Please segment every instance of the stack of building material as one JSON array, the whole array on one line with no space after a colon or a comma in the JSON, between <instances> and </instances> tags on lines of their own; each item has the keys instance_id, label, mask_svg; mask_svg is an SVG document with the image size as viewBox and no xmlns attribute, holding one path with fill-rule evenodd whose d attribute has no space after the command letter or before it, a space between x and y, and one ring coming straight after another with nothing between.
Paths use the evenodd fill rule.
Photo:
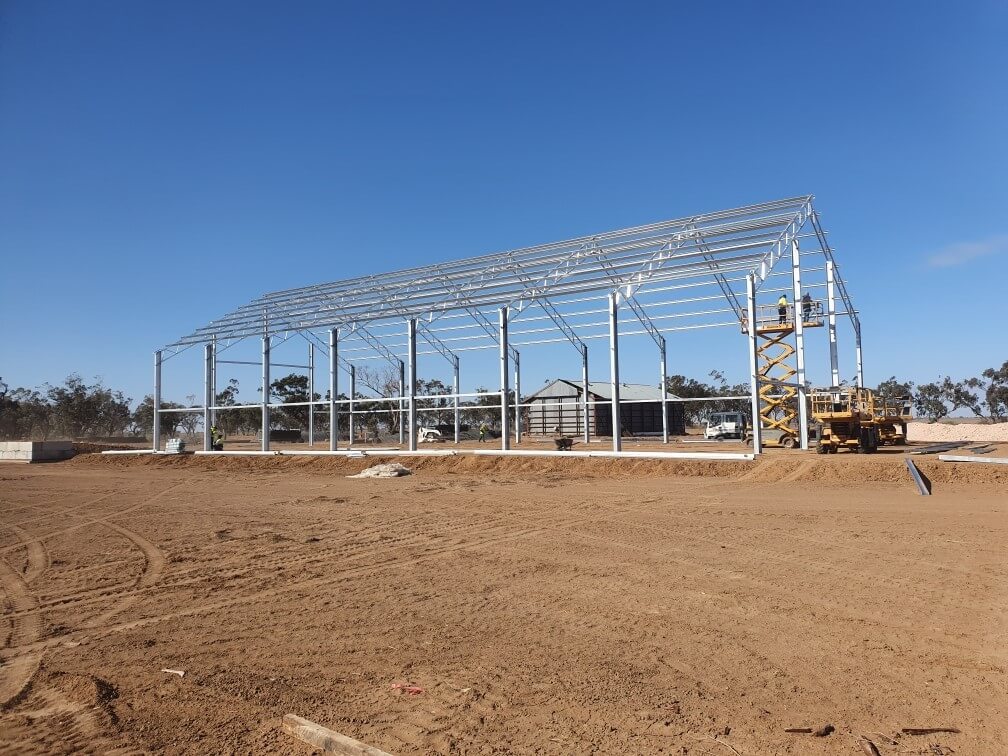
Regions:
<instances>
[{"instance_id":1,"label":"stack of building material","mask_svg":"<svg viewBox=\"0 0 1008 756\"><path fill-rule=\"evenodd\" d=\"M177 438L172 438L166 443L165 452L172 454L182 454L185 450L186 443L183 439Z\"/></svg>"}]
</instances>

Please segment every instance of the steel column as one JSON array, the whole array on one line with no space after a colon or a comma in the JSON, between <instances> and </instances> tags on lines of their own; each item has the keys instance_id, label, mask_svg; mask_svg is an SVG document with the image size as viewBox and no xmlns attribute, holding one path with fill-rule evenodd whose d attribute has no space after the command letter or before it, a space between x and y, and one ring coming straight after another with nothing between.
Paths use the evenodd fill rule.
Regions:
<instances>
[{"instance_id":1,"label":"steel column","mask_svg":"<svg viewBox=\"0 0 1008 756\"><path fill-rule=\"evenodd\" d=\"M862 350L860 321L855 321L855 335L856 357L857 383L858 387L864 388Z\"/></svg>"},{"instance_id":2,"label":"steel column","mask_svg":"<svg viewBox=\"0 0 1008 756\"><path fill-rule=\"evenodd\" d=\"M314 358L315 352L313 343L309 341L308 362L308 372L307 389L309 405L308 406L308 443L309 447L314 446L314 378L315 371L314 364Z\"/></svg>"},{"instance_id":3,"label":"steel column","mask_svg":"<svg viewBox=\"0 0 1008 756\"><path fill-rule=\"evenodd\" d=\"M669 433L667 407L667 373L666 342L662 336L660 346L660 388L662 417L663 439L664 444L669 444Z\"/></svg>"},{"instance_id":4,"label":"steel column","mask_svg":"<svg viewBox=\"0 0 1008 756\"><path fill-rule=\"evenodd\" d=\"M806 384L803 322L804 317L800 308L802 295L800 269L800 253L797 239L791 242L791 254L793 285L793 292L797 369L796 380L798 385L797 392L800 448L808 451L807 389Z\"/></svg>"},{"instance_id":5,"label":"steel column","mask_svg":"<svg viewBox=\"0 0 1008 756\"><path fill-rule=\"evenodd\" d=\"M747 339L749 347L749 365L751 392L752 436L753 452L757 455L762 452L762 430L760 421L758 353L757 349L755 280L754 274L750 273L746 276L747 298L747 318L748 330Z\"/></svg>"},{"instance_id":6,"label":"steel column","mask_svg":"<svg viewBox=\"0 0 1008 756\"><path fill-rule=\"evenodd\" d=\"M508 307L499 307L499 336L500 368L500 382L501 434L502 451L510 448L507 396L509 392L508 357Z\"/></svg>"},{"instance_id":7,"label":"steel column","mask_svg":"<svg viewBox=\"0 0 1008 756\"><path fill-rule=\"evenodd\" d=\"M401 359L399 362L399 379L398 394L399 398L398 409L399 444L402 445L405 439L405 407L404 403L405 391L405 364Z\"/></svg>"},{"instance_id":8,"label":"steel column","mask_svg":"<svg viewBox=\"0 0 1008 756\"><path fill-rule=\"evenodd\" d=\"M210 407L213 403L211 396L213 380L212 374L213 350L213 346L210 342L204 345L204 391L203 414L204 433L203 434L203 451L210 451L212 448L211 435L210 429L212 424Z\"/></svg>"},{"instance_id":9,"label":"steel column","mask_svg":"<svg viewBox=\"0 0 1008 756\"><path fill-rule=\"evenodd\" d=\"M408 429L409 451L417 451L416 404L416 381L417 371L416 360L417 322L416 318L409 318L408 323L408 361L409 365L408 388Z\"/></svg>"},{"instance_id":10,"label":"steel column","mask_svg":"<svg viewBox=\"0 0 1008 756\"><path fill-rule=\"evenodd\" d=\"M269 405L270 389L270 336L267 335L262 337L262 432L261 451L268 451L270 448L269 431L270 419L270 409Z\"/></svg>"},{"instance_id":11,"label":"steel column","mask_svg":"<svg viewBox=\"0 0 1008 756\"><path fill-rule=\"evenodd\" d=\"M840 381L839 370L836 325L835 275L833 261L826 261L827 287L828 317L828 326L829 348L831 371L831 386L839 386Z\"/></svg>"},{"instance_id":12,"label":"steel column","mask_svg":"<svg viewBox=\"0 0 1008 756\"><path fill-rule=\"evenodd\" d=\"M211 364L211 403L212 407L216 407L217 401L217 339L215 334L211 342L212 349ZM216 409L211 409L211 424L216 426L217 422L217 414Z\"/></svg>"},{"instance_id":13,"label":"steel column","mask_svg":"<svg viewBox=\"0 0 1008 756\"><path fill-rule=\"evenodd\" d=\"M455 396L453 398L454 420L454 444L460 444L460 407L459 403L460 383L460 368L458 355L454 355L453 366L453 392Z\"/></svg>"},{"instance_id":14,"label":"steel column","mask_svg":"<svg viewBox=\"0 0 1008 756\"><path fill-rule=\"evenodd\" d=\"M515 418L515 443L520 445L522 432L521 421L520 394L520 354L515 351L514 358L514 368Z\"/></svg>"},{"instance_id":15,"label":"steel column","mask_svg":"<svg viewBox=\"0 0 1008 756\"><path fill-rule=\"evenodd\" d=\"M356 380L356 374L355 365L351 364L349 367L349 410L349 445L353 445L355 438L355 431L356 427L354 411L355 409Z\"/></svg>"},{"instance_id":16,"label":"steel column","mask_svg":"<svg viewBox=\"0 0 1008 756\"><path fill-rule=\"evenodd\" d=\"M610 375L612 398L612 427L613 449L616 453L621 451L621 430L619 369L618 346L618 324L617 320L618 302L618 294L614 292L608 295L609 326L610 334Z\"/></svg>"},{"instance_id":17,"label":"steel column","mask_svg":"<svg viewBox=\"0 0 1008 756\"><path fill-rule=\"evenodd\" d=\"M154 382L153 405L154 414L153 423L153 451L157 452L160 451L161 439L161 420L160 416L161 398L161 383L162 351L158 350L154 352Z\"/></svg>"},{"instance_id":18,"label":"steel column","mask_svg":"<svg viewBox=\"0 0 1008 756\"><path fill-rule=\"evenodd\" d=\"M329 451L338 451L338 426L337 399L338 377L338 331L335 327L329 331Z\"/></svg>"},{"instance_id":19,"label":"steel column","mask_svg":"<svg viewBox=\"0 0 1008 756\"><path fill-rule=\"evenodd\" d=\"M588 349L586 344L582 344L582 384L581 409L584 426L583 429L583 437L585 445L590 443L590 418L588 400L589 387L588 368Z\"/></svg>"}]
</instances>

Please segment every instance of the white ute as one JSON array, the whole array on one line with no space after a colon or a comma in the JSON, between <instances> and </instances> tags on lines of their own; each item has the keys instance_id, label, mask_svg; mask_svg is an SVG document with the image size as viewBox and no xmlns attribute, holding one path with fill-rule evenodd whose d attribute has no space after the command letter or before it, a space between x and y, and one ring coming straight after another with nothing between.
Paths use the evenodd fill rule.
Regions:
<instances>
[{"instance_id":1,"label":"white ute","mask_svg":"<svg viewBox=\"0 0 1008 756\"><path fill-rule=\"evenodd\" d=\"M733 438L744 439L746 431L746 419L742 413L734 412L719 412L710 414L707 420L707 424L704 430L704 438L720 440L726 438Z\"/></svg>"}]
</instances>

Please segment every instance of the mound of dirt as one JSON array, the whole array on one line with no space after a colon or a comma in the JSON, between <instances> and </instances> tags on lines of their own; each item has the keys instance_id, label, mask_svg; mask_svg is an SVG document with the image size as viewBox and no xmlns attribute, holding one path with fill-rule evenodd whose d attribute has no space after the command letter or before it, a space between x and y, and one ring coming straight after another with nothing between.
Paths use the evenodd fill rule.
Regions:
<instances>
[{"instance_id":1,"label":"mound of dirt","mask_svg":"<svg viewBox=\"0 0 1008 756\"><path fill-rule=\"evenodd\" d=\"M529 480L557 484L577 480L628 480L662 478L703 478L734 479L757 483L812 483L824 486L845 486L855 481L895 484L910 484L903 455L892 453L873 455L842 454L825 456L798 452L769 452L755 461L673 460L541 457L502 457L463 455L447 457L399 457L413 473L431 473L439 477L478 476L482 478ZM353 477L375 464L375 458L332 456L283 456L125 455L91 454L77 457L63 464L120 468L149 467L261 474L301 471ZM918 458L918 467L936 483L1008 487L1008 466L946 463L933 458Z\"/></svg>"}]
</instances>

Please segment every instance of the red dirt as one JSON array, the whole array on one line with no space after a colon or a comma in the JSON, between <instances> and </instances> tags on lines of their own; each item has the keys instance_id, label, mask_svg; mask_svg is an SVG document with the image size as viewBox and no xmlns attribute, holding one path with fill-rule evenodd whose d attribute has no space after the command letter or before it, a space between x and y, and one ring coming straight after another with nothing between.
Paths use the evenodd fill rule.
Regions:
<instances>
[{"instance_id":1,"label":"red dirt","mask_svg":"<svg viewBox=\"0 0 1008 756\"><path fill-rule=\"evenodd\" d=\"M279 730L281 716L292 712L393 753L854 753L867 733L883 753L1006 753L1008 657L1008 469L917 460L936 488L929 499L916 495L899 455L821 457L797 452L769 454L758 463L582 459L396 458L416 474L391 480L347 480L374 460L331 458L80 457L68 463L0 467L0 582L7 600L0 632L0 753L67 753L91 751L310 753ZM895 737L901 728L956 726L962 733ZM828 722L837 728L829 737L785 733L786 727L820 727ZM395 682L418 686L423 692L406 694Z\"/></svg>"}]
</instances>

